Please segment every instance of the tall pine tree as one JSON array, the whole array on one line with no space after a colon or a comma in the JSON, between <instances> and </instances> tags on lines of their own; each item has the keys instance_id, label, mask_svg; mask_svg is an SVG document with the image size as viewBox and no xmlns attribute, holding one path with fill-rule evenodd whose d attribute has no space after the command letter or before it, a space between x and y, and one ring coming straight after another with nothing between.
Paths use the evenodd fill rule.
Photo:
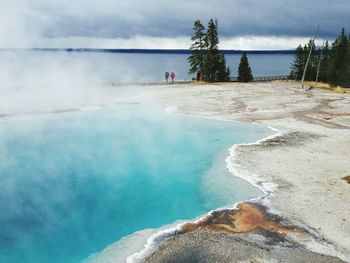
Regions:
<instances>
[{"instance_id":1,"label":"tall pine tree","mask_svg":"<svg viewBox=\"0 0 350 263\"><path fill-rule=\"evenodd\" d=\"M218 44L219 44L218 31L218 24L217 20L210 19L206 33L204 33L205 28L204 27L199 20L195 21L193 29L195 34L191 37L192 43L190 49L192 54L188 57L188 61L190 66L189 71L189 75L200 71L204 73L204 80L209 82L220 81L227 81L230 73L229 70L226 66L226 61L224 55L220 54Z\"/></svg>"},{"instance_id":2,"label":"tall pine tree","mask_svg":"<svg viewBox=\"0 0 350 263\"><path fill-rule=\"evenodd\" d=\"M290 75L291 79L297 80L301 80L302 78L305 62L305 53L301 45L299 45L295 51L294 60L291 66L291 71Z\"/></svg>"},{"instance_id":3,"label":"tall pine tree","mask_svg":"<svg viewBox=\"0 0 350 263\"><path fill-rule=\"evenodd\" d=\"M192 43L190 49L192 54L188 57L188 61L190 65L189 73L192 74L203 70L203 64L205 52L205 36L206 36L205 32L205 28L202 24L200 20L196 20L194 23L193 29L194 33L191 39Z\"/></svg>"},{"instance_id":4,"label":"tall pine tree","mask_svg":"<svg viewBox=\"0 0 350 263\"><path fill-rule=\"evenodd\" d=\"M319 80L322 82L328 82L329 80L330 61L331 57L330 56L329 42L327 41L326 40L323 50L323 54L321 60L319 76Z\"/></svg>"},{"instance_id":5,"label":"tall pine tree","mask_svg":"<svg viewBox=\"0 0 350 263\"><path fill-rule=\"evenodd\" d=\"M316 80L317 68L319 55L317 54L315 44L313 40L310 40L307 45L306 47L305 54L305 62L306 60L311 48L311 55L310 59L306 73L305 80L314 81Z\"/></svg>"},{"instance_id":6,"label":"tall pine tree","mask_svg":"<svg viewBox=\"0 0 350 263\"><path fill-rule=\"evenodd\" d=\"M339 85L343 84L348 81L349 77L347 75L347 70L349 61L348 60L348 51L349 47L348 40L348 36L345 35L345 30L343 27L340 34L338 37L332 45L332 62L330 66L330 79L331 83L335 85Z\"/></svg>"},{"instance_id":7,"label":"tall pine tree","mask_svg":"<svg viewBox=\"0 0 350 263\"><path fill-rule=\"evenodd\" d=\"M314 42L311 39L306 46L305 44L303 48L300 44L295 51L295 55L294 60L291 66L291 70L290 77L295 80L301 80L303 75L304 69L306 65L308 54L309 56L310 49L312 49L311 54L310 60L306 70L305 80L314 81L315 81L316 77L317 69L319 58L319 56L316 51Z\"/></svg>"},{"instance_id":8,"label":"tall pine tree","mask_svg":"<svg viewBox=\"0 0 350 263\"><path fill-rule=\"evenodd\" d=\"M246 52L243 52L238 69L238 81L241 82L248 82L253 80L253 77L251 69Z\"/></svg>"},{"instance_id":9,"label":"tall pine tree","mask_svg":"<svg viewBox=\"0 0 350 263\"><path fill-rule=\"evenodd\" d=\"M207 50L205 55L204 58L204 70L205 80L211 82L212 82L216 81L218 68L220 59L220 56L218 48L219 41L218 37L217 26L217 20L210 19L208 26L207 33L205 39L205 45Z\"/></svg>"},{"instance_id":10,"label":"tall pine tree","mask_svg":"<svg viewBox=\"0 0 350 263\"><path fill-rule=\"evenodd\" d=\"M350 87L350 35L346 35L344 27L337 38L332 44L331 49L327 40L324 47L320 65L319 78L320 81L335 85L339 85L347 87ZM315 51L315 47L311 41L303 48L299 45L296 51L294 62L291 66L291 77L297 80L300 80L300 68L305 63L307 55L312 47L312 56L309 65L307 69L306 80L315 81L315 75L320 57L320 53Z\"/></svg>"},{"instance_id":11,"label":"tall pine tree","mask_svg":"<svg viewBox=\"0 0 350 263\"><path fill-rule=\"evenodd\" d=\"M229 74L229 70L226 66L226 62L225 57L223 54L219 54L219 60L218 65L217 76L216 81L221 82L229 81L228 80Z\"/></svg>"}]
</instances>

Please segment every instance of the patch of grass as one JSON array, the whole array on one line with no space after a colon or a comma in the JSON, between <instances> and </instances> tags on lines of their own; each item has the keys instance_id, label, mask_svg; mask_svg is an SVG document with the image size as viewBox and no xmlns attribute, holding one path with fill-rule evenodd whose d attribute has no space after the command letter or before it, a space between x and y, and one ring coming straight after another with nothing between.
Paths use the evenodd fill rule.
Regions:
<instances>
[{"instance_id":1,"label":"patch of grass","mask_svg":"<svg viewBox=\"0 0 350 263\"><path fill-rule=\"evenodd\" d=\"M331 84L323 83L321 82L317 83L317 87L316 84L316 82L305 82L305 84L313 88L317 88L334 92L341 93L350 93L350 87L346 88L346 87L335 86L329 85Z\"/></svg>"},{"instance_id":2,"label":"patch of grass","mask_svg":"<svg viewBox=\"0 0 350 263\"><path fill-rule=\"evenodd\" d=\"M227 84L237 83L239 82L212 82L198 81L194 81L189 84L194 85L199 85L197 86L206 85L215 85L219 86Z\"/></svg>"},{"instance_id":3,"label":"patch of grass","mask_svg":"<svg viewBox=\"0 0 350 263\"><path fill-rule=\"evenodd\" d=\"M348 176L346 176L341 179L345 180L349 185L350 183L350 175Z\"/></svg>"}]
</instances>

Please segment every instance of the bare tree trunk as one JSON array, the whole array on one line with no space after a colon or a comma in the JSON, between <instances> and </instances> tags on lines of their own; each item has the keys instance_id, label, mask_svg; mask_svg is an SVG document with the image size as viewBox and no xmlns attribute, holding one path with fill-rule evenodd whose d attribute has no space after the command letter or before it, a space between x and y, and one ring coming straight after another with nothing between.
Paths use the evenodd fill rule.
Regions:
<instances>
[{"instance_id":1,"label":"bare tree trunk","mask_svg":"<svg viewBox=\"0 0 350 263\"><path fill-rule=\"evenodd\" d=\"M316 87L317 87L319 75L319 71L321 63L323 52L324 47L325 43L325 41L323 41L323 44L321 50L318 64L316 78Z\"/></svg>"},{"instance_id":2,"label":"bare tree trunk","mask_svg":"<svg viewBox=\"0 0 350 263\"><path fill-rule=\"evenodd\" d=\"M301 91L305 90L304 89L304 82L307 69L311 55L312 51L312 45L310 48L310 51L305 65L302 78L301 83ZM314 45L315 41L315 39L316 39L319 32L319 26L318 24L317 30L313 39L312 40L311 44Z\"/></svg>"}]
</instances>

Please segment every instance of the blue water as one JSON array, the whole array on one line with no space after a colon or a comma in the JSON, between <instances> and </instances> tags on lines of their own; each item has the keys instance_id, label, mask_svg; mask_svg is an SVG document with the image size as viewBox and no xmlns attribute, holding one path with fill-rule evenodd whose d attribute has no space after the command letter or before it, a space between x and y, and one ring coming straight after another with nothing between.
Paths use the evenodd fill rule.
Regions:
<instances>
[{"instance_id":1,"label":"blue water","mask_svg":"<svg viewBox=\"0 0 350 263\"><path fill-rule=\"evenodd\" d=\"M255 197L259 194L258 190L243 181L232 176L222 176L223 169L217 169L216 175L213 167L225 167L224 158L216 158L223 154L228 155L227 149L234 143L251 142L271 134L271 130L260 126L163 114L163 110L135 105L126 105L102 110L42 115L21 116L0 120L0 262L33 262L37 263L46 262L79 262L93 253L100 251L124 236L146 228L155 228L182 219L192 219L209 211L245 199ZM212 184L203 182L209 177L224 188L230 183L230 191L219 191L210 189Z\"/></svg>"}]
</instances>

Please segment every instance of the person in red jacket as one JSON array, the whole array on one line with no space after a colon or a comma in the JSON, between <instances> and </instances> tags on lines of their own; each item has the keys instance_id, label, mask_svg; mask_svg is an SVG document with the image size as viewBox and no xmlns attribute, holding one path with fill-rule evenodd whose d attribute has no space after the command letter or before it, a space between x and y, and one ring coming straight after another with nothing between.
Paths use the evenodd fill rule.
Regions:
<instances>
[{"instance_id":1,"label":"person in red jacket","mask_svg":"<svg viewBox=\"0 0 350 263\"><path fill-rule=\"evenodd\" d=\"M175 74L174 72L171 72L170 76L172 80L172 84L174 82Z\"/></svg>"},{"instance_id":2,"label":"person in red jacket","mask_svg":"<svg viewBox=\"0 0 350 263\"><path fill-rule=\"evenodd\" d=\"M200 75L200 80L203 81L204 79L204 74L201 70Z\"/></svg>"}]
</instances>

